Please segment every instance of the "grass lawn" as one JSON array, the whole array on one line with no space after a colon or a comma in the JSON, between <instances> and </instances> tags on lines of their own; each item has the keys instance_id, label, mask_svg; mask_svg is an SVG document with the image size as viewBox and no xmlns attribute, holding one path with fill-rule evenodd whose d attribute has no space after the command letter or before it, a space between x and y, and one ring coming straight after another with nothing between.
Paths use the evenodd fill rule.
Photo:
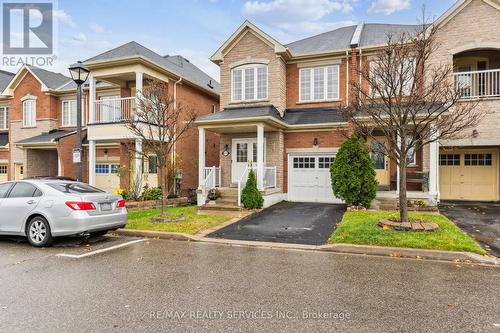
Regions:
<instances>
[{"instance_id":1,"label":"grass lawn","mask_svg":"<svg viewBox=\"0 0 500 333\"><path fill-rule=\"evenodd\" d=\"M410 217L419 218L437 223L439 227L435 232L425 232L385 230L377 226L378 221L387 217L396 217L400 214L396 212L384 212L360 211L358 212L346 212L341 222L329 239L328 243L343 243L414 248L447 250L454 251L467 251L482 254L487 254L475 241L463 232L452 222L443 215L419 213L410 213Z\"/></svg>"},{"instance_id":2,"label":"grass lawn","mask_svg":"<svg viewBox=\"0 0 500 333\"><path fill-rule=\"evenodd\" d=\"M181 215L185 217L185 221L160 223L156 222L151 222L150 218L160 214L160 209L136 210L129 211L128 218L128 223L125 229L131 229L150 230L166 232L176 232L190 234L195 234L202 230L211 228L229 220L231 217L226 215L204 214L197 214L197 206L189 206L187 207L183 207L167 208L167 212L171 217L175 217Z\"/></svg>"}]
</instances>

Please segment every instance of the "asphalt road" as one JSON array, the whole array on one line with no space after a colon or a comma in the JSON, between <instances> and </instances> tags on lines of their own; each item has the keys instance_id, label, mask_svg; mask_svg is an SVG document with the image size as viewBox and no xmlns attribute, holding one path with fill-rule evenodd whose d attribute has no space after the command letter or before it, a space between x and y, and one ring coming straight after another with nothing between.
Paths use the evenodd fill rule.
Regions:
<instances>
[{"instance_id":1,"label":"asphalt road","mask_svg":"<svg viewBox=\"0 0 500 333\"><path fill-rule=\"evenodd\" d=\"M46 249L34 249L23 243L0 240L0 332L99 331L177 331L181 332L220 331L266 332L270 331L353 332L461 332L472 331L500 332L500 269L483 266L394 258L346 255L339 254L160 240L148 240L111 251L77 259L55 256L61 253L82 254L129 242L129 238L106 238L98 242L74 246L68 244Z\"/></svg>"}]
</instances>

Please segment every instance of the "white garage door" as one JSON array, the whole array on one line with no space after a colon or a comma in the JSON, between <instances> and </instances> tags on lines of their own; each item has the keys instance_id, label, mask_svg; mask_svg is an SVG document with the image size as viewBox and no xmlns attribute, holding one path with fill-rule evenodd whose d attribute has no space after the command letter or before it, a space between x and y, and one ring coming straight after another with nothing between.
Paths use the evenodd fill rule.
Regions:
<instances>
[{"instance_id":1,"label":"white garage door","mask_svg":"<svg viewBox=\"0 0 500 333\"><path fill-rule=\"evenodd\" d=\"M96 187L105 191L111 193L120 188L120 178L118 173L120 165L111 163L97 163L96 166L96 176L95 174Z\"/></svg>"},{"instance_id":2,"label":"white garage door","mask_svg":"<svg viewBox=\"0 0 500 333\"><path fill-rule=\"evenodd\" d=\"M330 167L334 159L331 155L293 156L289 156L288 171L288 197L290 201L301 202L341 203L343 201L333 195L331 184Z\"/></svg>"}]
</instances>

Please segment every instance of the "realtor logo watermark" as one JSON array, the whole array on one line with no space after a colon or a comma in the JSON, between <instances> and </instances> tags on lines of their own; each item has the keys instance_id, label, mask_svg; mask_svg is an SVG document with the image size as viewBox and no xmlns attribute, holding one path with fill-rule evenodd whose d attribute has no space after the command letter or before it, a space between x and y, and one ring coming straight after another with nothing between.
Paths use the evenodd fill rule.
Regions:
<instances>
[{"instance_id":1,"label":"realtor logo watermark","mask_svg":"<svg viewBox=\"0 0 500 333\"><path fill-rule=\"evenodd\" d=\"M54 60L55 32L54 10L55 6L54 2L35 2L6 2L2 3L2 11L1 15L2 21L2 66L18 66L23 64L27 64L37 66L52 66Z\"/></svg>"}]
</instances>

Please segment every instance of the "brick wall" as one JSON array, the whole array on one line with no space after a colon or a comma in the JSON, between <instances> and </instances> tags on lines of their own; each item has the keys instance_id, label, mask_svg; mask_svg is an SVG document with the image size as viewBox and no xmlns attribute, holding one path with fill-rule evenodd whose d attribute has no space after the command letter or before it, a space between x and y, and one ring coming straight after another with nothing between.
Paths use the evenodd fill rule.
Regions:
<instances>
[{"instance_id":1,"label":"brick wall","mask_svg":"<svg viewBox=\"0 0 500 333\"><path fill-rule=\"evenodd\" d=\"M25 149L26 160L24 177L47 176L58 176L58 155L56 149Z\"/></svg>"},{"instance_id":2,"label":"brick wall","mask_svg":"<svg viewBox=\"0 0 500 333\"><path fill-rule=\"evenodd\" d=\"M176 144L176 153L179 157L180 161L180 167L182 171L181 190L183 195L186 195L189 189L198 187L198 128L194 126L187 130ZM212 105L220 106L218 98L200 91L186 84L177 84L177 99L178 107L184 109L186 113L193 112L198 116L211 113ZM217 134L206 131L205 156L206 166L219 166L219 138Z\"/></svg>"},{"instance_id":3,"label":"brick wall","mask_svg":"<svg viewBox=\"0 0 500 333\"><path fill-rule=\"evenodd\" d=\"M224 57L224 61L220 64L221 82L221 108L232 106L247 105L244 103L231 104L231 64L242 61L249 63L255 62L255 59L264 59L269 61L268 68L268 100L258 103L251 103L252 105L265 104L272 104L282 113L286 107L286 66L282 59L276 56L273 47L267 44L261 39L251 32L247 32L237 43Z\"/></svg>"},{"instance_id":4,"label":"brick wall","mask_svg":"<svg viewBox=\"0 0 500 333\"><path fill-rule=\"evenodd\" d=\"M336 130L323 131L301 132L289 132L284 134L284 146L283 163L284 167L283 178L283 191L285 194L288 190L287 186L288 172L288 156L289 152L288 149L293 148L306 148L312 152L318 148L339 148L342 143L349 134L346 129L334 129ZM319 143L317 147L313 147L313 142L316 137Z\"/></svg>"},{"instance_id":5,"label":"brick wall","mask_svg":"<svg viewBox=\"0 0 500 333\"><path fill-rule=\"evenodd\" d=\"M60 139L57 144L57 152L60 160L61 170L61 175L64 176L76 179L77 172L75 163L73 163L72 152L77 142L75 134ZM83 181L88 183L88 148L84 147L83 151L84 150L82 158L83 170ZM82 136L85 136L85 132L86 131L82 132Z\"/></svg>"}]
</instances>

